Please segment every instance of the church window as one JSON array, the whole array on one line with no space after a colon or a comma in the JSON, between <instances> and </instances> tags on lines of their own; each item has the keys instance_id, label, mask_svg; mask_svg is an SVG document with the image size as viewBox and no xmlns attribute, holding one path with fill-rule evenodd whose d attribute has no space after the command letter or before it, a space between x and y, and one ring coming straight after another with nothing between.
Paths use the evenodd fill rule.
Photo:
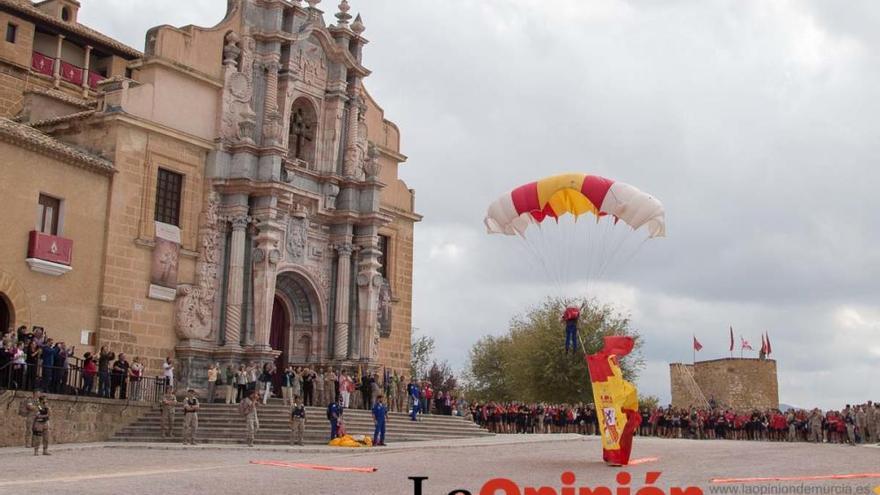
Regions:
<instances>
[{"instance_id":1,"label":"church window","mask_svg":"<svg viewBox=\"0 0 880 495\"><path fill-rule=\"evenodd\" d=\"M70 10L67 6L63 7L61 13L61 17L63 21L68 22L70 19Z\"/></svg>"},{"instance_id":2,"label":"church window","mask_svg":"<svg viewBox=\"0 0 880 495\"><path fill-rule=\"evenodd\" d=\"M38 228L41 233L52 235L58 235L59 216L61 201L58 199L44 194L40 194L38 204Z\"/></svg>"},{"instance_id":3,"label":"church window","mask_svg":"<svg viewBox=\"0 0 880 495\"><path fill-rule=\"evenodd\" d=\"M158 172L155 209L155 220L163 223L180 226L180 212L182 193L183 175L160 168Z\"/></svg>"},{"instance_id":4,"label":"church window","mask_svg":"<svg viewBox=\"0 0 880 495\"><path fill-rule=\"evenodd\" d=\"M15 43L17 36L17 26L14 24L8 22L6 33L6 42L11 43Z\"/></svg>"}]
</instances>

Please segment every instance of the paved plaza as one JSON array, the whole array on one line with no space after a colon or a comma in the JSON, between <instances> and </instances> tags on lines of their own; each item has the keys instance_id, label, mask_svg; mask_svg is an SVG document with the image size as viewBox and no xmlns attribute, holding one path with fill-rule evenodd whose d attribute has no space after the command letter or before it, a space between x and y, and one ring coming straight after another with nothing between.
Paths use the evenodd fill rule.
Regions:
<instances>
[{"instance_id":1,"label":"paved plaza","mask_svg":"<svg viewBox=\"0 0 880 495\"><path fill-rule=\"evenodd\" d=\"M646 472L661 472L660 478L652 484L669 494L672 487L700 486L705 493L822 493L874 495L873 488L880 485L880 478L813 480L801 479L818 476L880 473L880 448L758 442L669 440L650 438L636 439L633 458L646 461L624 469L608 467L599 461L600 445L597 438L585 438L575 435L510 435L479 439L398 444L383 449L359 450L332 449L324 446L303 448L203 446L189 447L154 444L98 444L55 446L52 456L33 457L28 449L0 449L4 475L0 480L0 494L188 494L192 493L229 494L414 494L413 482L408 477L425 476L423 495L446 495L461 488L476 495L490 478L508 478L518 486L520 491L500 490L496 494L527 493L524 488L546 486L553 488L540 494L562 493L561 474L569 470L576 475L575 487L610 487L613 494L621 486L616 477L621 470L630 474L632 494L645 485ZM713 478L798 478L787 481L755 481L736 483L712 483ZM313 469L314 465L341 468L376 468L375 472L342 472ZM773 486L822 487L829 491L769 491Z\"/></svg>"}]
</instances>

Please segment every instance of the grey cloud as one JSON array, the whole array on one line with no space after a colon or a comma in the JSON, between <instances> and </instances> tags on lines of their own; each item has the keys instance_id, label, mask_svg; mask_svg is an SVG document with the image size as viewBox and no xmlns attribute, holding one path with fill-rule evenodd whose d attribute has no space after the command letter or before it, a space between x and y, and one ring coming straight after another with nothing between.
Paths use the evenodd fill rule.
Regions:
<instances>
[{"instance_id":1,"label":"grey cloud","mask_svg":"<svg viewBox=\"0 0 880 495\"><path fill-rule=\"evenodd\" d=\"M876 1L851 2L846 10L818 0L794 2L609 2L505 0L431 2L427 0L351 0L354 11L361 10L367 27L366 63L374 72L366 85L401 130L403 152L411 157L400 174L417 192L417 206L425 218L416 233L414 325L437 337L439 356L460 367L472 342L485 333L502 333L512 315L554 290L518 247L484 235L481 222L487 205L508 188L561 171L593 172L637 185L665 201L670 238L646 244L632 261L608 273L608 280L632 289L633 298L610 292L646 337L647 370L640 383L644 391L668 398L668 361L690 359L690 334L697 333L708 352L725 355L727 326L732 323L755 342L762 330L770 330L778 357L783 402L828 407L880 394L880 385L864 379L880 358L868 350L880 346L880 326L848 329L835 315L846 306L877 315L880 271L879 170L875 165L880 146L880 73ZM86 23L141 48L144 31L156 23L212 25L222 17L226 2L211 0L183 2L87 0L81 12ZM329 20L336 3L324 1Z\"/></svg>"}]
</instances>

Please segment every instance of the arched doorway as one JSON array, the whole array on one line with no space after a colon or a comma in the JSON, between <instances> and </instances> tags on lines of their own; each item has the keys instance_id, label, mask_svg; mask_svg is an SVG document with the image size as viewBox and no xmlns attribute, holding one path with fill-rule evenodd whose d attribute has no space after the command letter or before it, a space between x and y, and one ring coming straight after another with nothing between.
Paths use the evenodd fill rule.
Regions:
<instances>
[{"instance_id":1,"label":"arched doorway","mask_svg":"<svg viewBox=\"0 0 880 495\"><path fill-rule=\"evenodd\" d=\"M276 288L276 308L272 314L278 313L277 306L279 302L286 311L286 330L283 350L272 346L283 352L284 364L292 363L298 366L305 365L312 366L326 358L326 344L324 343L327 338L324 316L325 312L322 299L317 290L314 282L309 275L298 270L283 271L277 275ZM280 331L280 327L276 330L276 319L273 315L272 332Z\"/></svg>"},{"instance_id":2,"label":"arched doorway","mask_svg":"<svg viewBox=\"0 0 880 495\"><path fill-rule=\"evenodd\" d=\"M10 329L13 322L11 305L9 303L6 294L0 292L0 329L1 333L5 332Z\"/></svg>"},{"instance_id":3,"label":"arched doorway","mask_svg":"<svg viewBox=\"0 0 880 495\"><path fill-rule=\"evenodd\" d=\"M283 372L287 365L289 359L288 352L288 342L291 327L289 314L286 306L283 300L276 294L274 301L270 331L270 345L273 350L282 351L275 360L276 372L273 382L273 388L276 393L280 392L283 379Z\"/></svg>"}]
</instances>

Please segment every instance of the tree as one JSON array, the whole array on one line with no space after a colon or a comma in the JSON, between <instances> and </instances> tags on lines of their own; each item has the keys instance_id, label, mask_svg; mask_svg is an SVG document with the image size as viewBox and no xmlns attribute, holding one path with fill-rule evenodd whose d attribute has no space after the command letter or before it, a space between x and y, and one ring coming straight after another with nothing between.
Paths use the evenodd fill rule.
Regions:
<instances>
[{"instance_id":1,"label":"tree","mask_svg":"<svg viewBox=\"0 0 880 495\"><path fill-rule=\"evenodd\" d=\"M412 378L421 378L425 376L428 370L428 365L433 359L433 354L435 347L435 342L433 338L429 336L422 335L412 340L411 345L411 368L410 373Z\"/></svg>"},{"instance_id":2,"label":"tree","mask_svg":"<svg viewBox=\"0 0 880 495\"><path fill-rule=\"evenodd\" d=\"M567 306L579 306L581 301L554 298L546 300L511 321L508 334L500 337L486 337L477 342L471 350L467 373L470 397L480 400L512 400L572 403L593 401L591 384L583 352L568 354L564 352L564 329L559 317ZM597 352L604 344L604 337L611 335L629 335L636 339L636 349L620 361L625 378L633 381L644 364L639 350L641 343L638 333L631 329L629 319L617 313L609 305L600 305L593 301L585 301L579 324L579 336L589 354Z\"/></svg>"},{"instance_id":3,"label":"tree","mask_svg":"<svg viewBox=\"0 0 880 495\"><path fill-rule=\"evenodd\" d=\"M457 390L457 380L453 371L446 360L439 364L435 361L434 361L427 373L426 380L431 383L432 388L436 391L442 391L447 392Z\"/></svg>"},{"instance_id":4,"label":"tree","mask_svg":"<svg viewBox=\"0 0 880 495\"><path fill-rule=\"evenodd\" d=\"M640 408L644 408L649 411L653 411L658 408L660 403L660 399L656 396L652 395L639 395L639 404Z\"/></svg>"}]
</instances>

